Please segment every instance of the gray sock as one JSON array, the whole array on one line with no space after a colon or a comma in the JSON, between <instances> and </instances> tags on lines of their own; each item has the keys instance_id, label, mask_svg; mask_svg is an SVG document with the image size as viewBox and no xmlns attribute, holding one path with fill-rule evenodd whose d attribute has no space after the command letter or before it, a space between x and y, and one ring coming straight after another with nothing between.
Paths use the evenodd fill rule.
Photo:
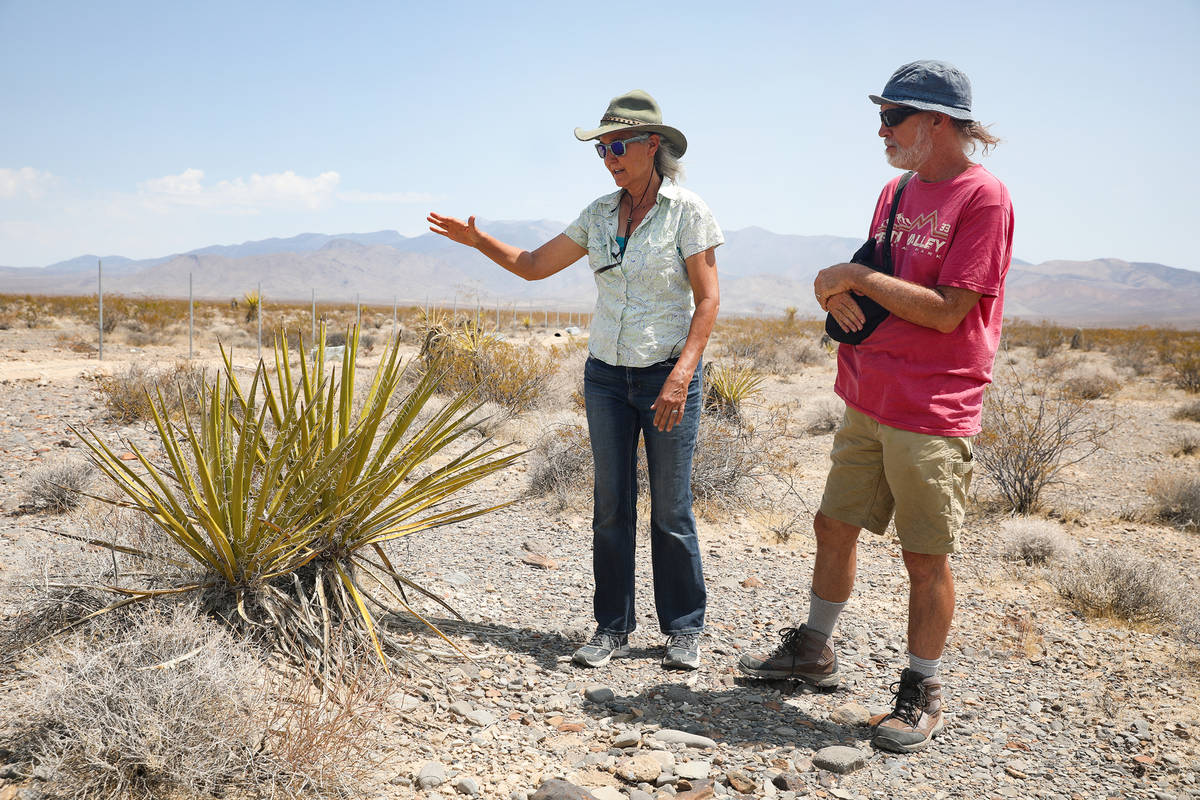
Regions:
<instances>
[{"instance_id":1,"label":"gray sock","mask_svg":"<svg viewBox=\"0 0 1200 800\"><path fill-rule=\"evenodd\" d=\"M834 603L824 600L818 596L810 588L810 607L806 627L811 630L822 635L827 639L831 637L839 616L847 602Z\"/></svg>"},{"instance_id":2,"label":"gray sock","mask_svg":"<svg viewBox=\"0 0 1200 800\"><path fill-rule=\"evenodd\" d=\"M940 658L931 660L923 659L908 651L909 668L927 678L931 678L936 677L940 666Z\"/></svg>"}]
</instances>

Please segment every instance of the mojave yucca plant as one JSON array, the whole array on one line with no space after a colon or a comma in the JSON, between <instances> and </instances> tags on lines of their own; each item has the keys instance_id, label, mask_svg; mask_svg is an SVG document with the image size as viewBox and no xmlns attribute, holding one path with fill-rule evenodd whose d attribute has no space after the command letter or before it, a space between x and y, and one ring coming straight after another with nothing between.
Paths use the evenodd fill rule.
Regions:
<instances>
[{"instance_id":1,"label":"mojave yucca plant","mask_svg":"<svg viewBox=\"0 0 1200 800\"><path fill-rule=\"evenodd\" d=\"M742 404L760 393L765 382L765 378L751 367L742 365L727 366L713 362L706 372L705 406L728 419L738 421L742 420Z\"/></svg>"},{"instance_id":2,"label":"mojave yucca plant","mask_svg":"<svg viewBox=\"0 0 1200 800\"><path fill-rule=\"evenodd\" d=\"M401 401L394 402L404 371L395 341L386 350L358 411L354 411L358 330L350 331L342 364L325 375L324 335L295 371L288 361L287 337L276 336L274 378L260 361L248 388L242 385L226 352L223 371L203 387L200 419L185 411L180 425L170 424L161 390L152 402L154 422L167 463L155 463L149 455L130 443L136 461L125 461L93 431L78 432L99 469L121 489L122 498L110 501L144 514L165 532L174 549L173 566L196 566L195 578L168 587L112 588L123 597L105 610L161 596L200 593L219 616L256 634L266 633L274 646L298 662L314 662L327 671L343 654L368 645L386 666L403 650L379 618L401 608L426 621L409 602L407 589L419 591L453 612L443 600L406 577L390 560L383 545L400 537L478 516L498 508L451 502L459 490L509 465L520 454L481 442L469 447L460 442L477 407L462 393L419 424L418 416L439 386L439 371L429 369ZM154 556L116 543L102 543L125 552Z\"/></svg>"}]
</instances>

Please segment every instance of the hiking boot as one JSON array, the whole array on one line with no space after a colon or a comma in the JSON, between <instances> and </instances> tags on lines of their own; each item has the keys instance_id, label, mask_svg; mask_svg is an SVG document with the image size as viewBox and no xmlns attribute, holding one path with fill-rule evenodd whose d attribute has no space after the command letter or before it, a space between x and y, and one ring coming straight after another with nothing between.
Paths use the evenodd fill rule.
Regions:
<instances>
[{"instance_id":1,"label":"hiking boot","mask_svg":"<svg viewBox=\"0 0 1200 800\"><path fill-rule=\"evenodd\" d=\"M802 624L799 628L788 628L781 631L781 643L768 655L743 654L739 660L738 665L742 672L755 678L801 680L812 685L823 688L835 687L841 682L837 659L829 640Z\"/></svg>"},{"instance_id":2,"label":"hiking boot","mask_svg":"<svg viewBox=\"0 0 1200 800\"><path fill-rule=\"evenodd\" d=\"M671 634L666 641L666 653L661 663L662 667L666 669L693 670L698 669L700 664L699 644L700 632L694 632Z\"/></svg>"},{"instance_id":3,"label":"hiking boot","mask_svg":"<svg viewBox=\"0 0 1200 800\"><path fill-rule=\"evenodd\" d=\"M942 683L935 678L927 678L911 669L903 669L900 681L892 686L895 702L894 710L877 724L872 741L876 747L893 752L906 753L923 750L943 728L942 700Z\"/></svg>"},{"instance_id":4,"label":"hiking boot","mask_svg":"<svg viewBox=\"0 0 1200 800\"><path fill-rule=\"evenodd\" d=\"M589 667L597 667L602 666L615 656L624 656L629 654L628 638L627 634L614 634L598 629L589 641L574 652L572 659L578 665Z\"/></svg>"}]
</instances>

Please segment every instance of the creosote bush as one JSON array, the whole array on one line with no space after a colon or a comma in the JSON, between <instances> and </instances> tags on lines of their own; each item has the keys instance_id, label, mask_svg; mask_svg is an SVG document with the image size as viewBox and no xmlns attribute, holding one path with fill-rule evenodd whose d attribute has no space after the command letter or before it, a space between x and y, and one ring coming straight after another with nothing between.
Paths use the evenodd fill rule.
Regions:
<instances>
[{"instance_id":1,"label":"creosote bush","mask_svg":"<svg viewBox=\"0 0 1200 800\"><path fill-rule=\"evenodd\" d=\"M31 474L26 491L26 503L35 507L57 513L68 511L77 507L83 498L81 493L88 489L95 475L95 468L85 461L53 463L40 467Z\"/></svg>"},{"instance_id":2,"label":"creosote bush","mask_svg":"<svg viewBox=\"0 0 1200 800\"><path fill-rule=\"evenodd\" d=\"M1060 560L1073 551L1073 544L1063 532L1060 526L1047 520L1024 518L1014 518L1003 522L1000 527L1002 536L1001 555L1005 560L1023 563L1028 566L1043 566Z\"/></svg>"},{"instance_id":3,"label":"creosote bush","mask_svg":"<svg viewBox=\"0 0 1200 800\"><path fill-rule=\"evenodd\" d=\"M1189 593L1180 580L1160 563L1126 551L1107 549L1098 551L1082 553L1068 561L1051 575L1051 581L1060 594L1080 610L1093 615L1111 617L1129 622L1157 624L1175 624L1185 617L1182 604Z\"/></svg>"},{"instance_id":4,"label":"creosote bush","mask_svg":"<svg viewBox=\"0 0 1200 800\"><path fill-rule=\"evenodd\" d=\"M123 371L113 375L101 377L97 383L110 420L125 424L153 419L152 405L161 396L167 418L178 419L185 409L192 414L199 413L198 403L205 377L203 367L179 361L172 369L148 368L133 362Z\"/></svg>"},{"instance_id":5,"label":"creosote bush","mask_svg":"<svg viewBox=\"0 0 1200 800\"><path fill-rule=\"evenodd\" d=\"M530 492L536 496L554 493L560 509L568 507L573 496L582 494L591 486L593 469L589 435L585 426L572 424L552 427L540 435L531 453Z\"/></svg>"},{"instance_id":6,"label":"creosote bush","mask_svg":"<svg viewBox=\"0 0 1200 800\"><path fill-rule=\"evenodd\" d=\"M480 319L469 320L458 327L448 328L441 324L431 324L427 331L421 353L422 362L427 370L435 370L442 374L443 390L454 393L475 392L480 399L489 400L520 414L535 408L543 398L558 368L558 361L553 354L503 341L493 332L485 331Z\"/></svg>"},{"instance_id":7,"label":"creosote bush","mask_svg":"<svg viewBox=\"0 0 1200 800\"><path fill-rule=\"evenodd\" d=\"M796 321L794 315L783 318L732 318L719 320L717 340L724 355L740 361L751 363L755 369L772 374L785 375L796 373L802 366L820 363L830 356L819 344L824 324L812 320Z\"/></svg>"},{"instance_id":8,"label":"creosote bush","mask_svg":"<svg viewBox=\"0 0 1200 800\"><path fill-rule=\"evenodd\" d=\"M1154 478L1149 488L1149 492L1155 503L1154 513L1157 518L1183 530L1200 530L1200 478L1195 475L1165 474Z\"/></svg>"},{"instance_id":9,"label":"creosote bush","mask_svg":"<svg viewBox=\"0 0 1200 800\"><path fill-rule=\"evenodd\" d=\"M976 439L975 458L985 475L990 478L1016 513L1025 514L1037 508L1043 489L1060 481L1060 473L1067 467L1086 459L1102 447L1102 442L1115 425L1111 420L1098 416L1087 401L1044 383L1027 385L1014 375L1007 381L993 384L985 395L982 431Z\"/></svg>"}]
</instances>

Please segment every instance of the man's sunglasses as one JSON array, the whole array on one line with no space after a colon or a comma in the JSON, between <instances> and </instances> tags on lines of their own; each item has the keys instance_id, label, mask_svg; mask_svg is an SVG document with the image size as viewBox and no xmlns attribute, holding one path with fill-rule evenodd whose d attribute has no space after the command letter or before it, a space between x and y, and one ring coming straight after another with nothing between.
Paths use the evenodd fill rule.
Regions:
<instances>
[{"instance_id":1,"label":"man's sunglasses","mask_svg":"<svg viewBox=\"0 0 1200 800\"><path fill-rule=\"evenodd\" d=\"M910 107L900 106L879 111L879 116L883 126L890 128L896 127L909 117L915 114L923 112L921 109Z\"/></svg>"},{"instance_id":2,"label":"man's sunglasses","mask_svg":"<svg viewBox=\"0 0 1200 800\"><path fill-rule=\"evenodd\" d=\"M651 134L646 133L621 140L616 140L608 144L598 143L594 146L602 159L606 157L607 152L612 152L613 155L620 157L626 155L626 146L628 143L641 141L649 139Z\"/></svg>"}]
</instances>

